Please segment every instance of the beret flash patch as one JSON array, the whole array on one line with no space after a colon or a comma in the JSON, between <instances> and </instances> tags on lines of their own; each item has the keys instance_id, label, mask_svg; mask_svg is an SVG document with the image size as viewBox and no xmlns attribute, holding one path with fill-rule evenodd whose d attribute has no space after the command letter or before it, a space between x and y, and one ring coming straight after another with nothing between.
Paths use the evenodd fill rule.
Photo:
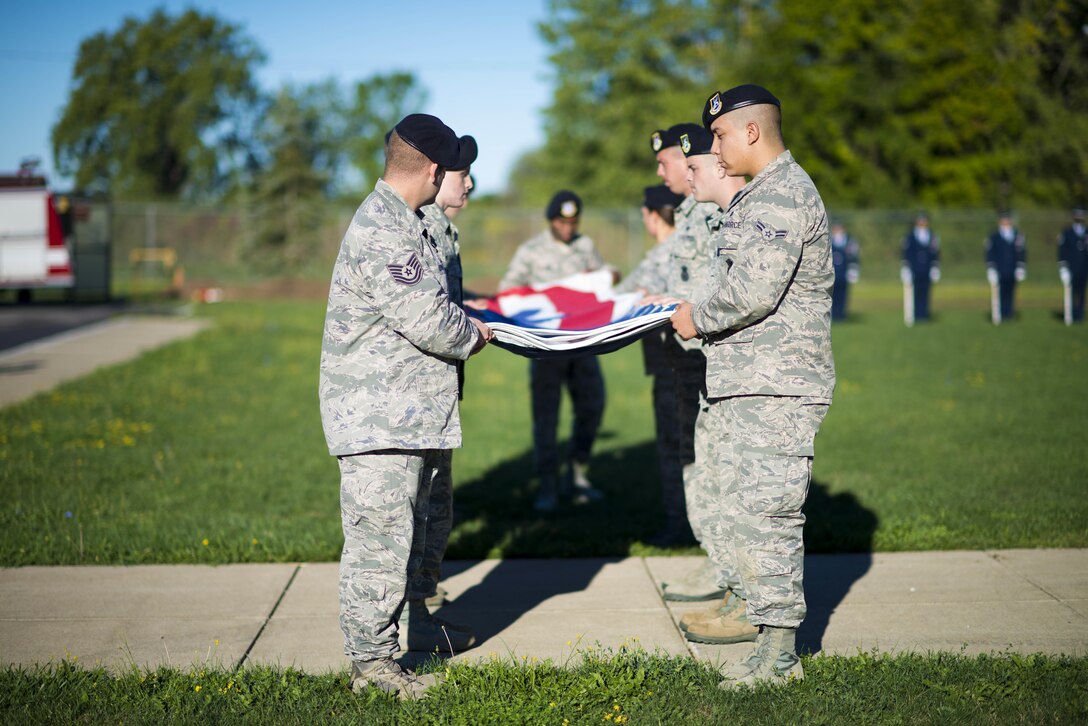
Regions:
<instances>
[{"instance_id":1,"label":"beret flash patch","mask_svg":"<svg viewBox=\"0 0 1088 726\"><path fill-rule=\"evenodd\" d=\"M711 98L709 108L711 114L716 115L721 111L722 107L722 103L720 93L715 93Z\"/></svg>"},{"instance_id":2,"label":"beret flash patch","mask_svg":"<svg viewBox=\"0 0 1088 726\"><path fill-rule=\"evenodd\" d=\"M391 264L386 266L393 279L398 283L410 286L417 284L422 278L423 269L420 260L413 252L406 263L402 265Z\"/></svg>"},{"instance_id":3,"label":"beret flash patch","mask_svg":"<svg viewBox=\"0 0 1088 726\"><path fill-rule=\"evenodd\" d=\"M577 216L578 212L577 204L572 200L568 200L563 202L560 208L560 213L562 217L571 218Z\"/></svg>"},{"instance_id":4,"label":"beret flash patch","mask_svg":"<svg viewBox=\"0 0 1088 726\"><path fill-rule=\"evenodd\" d=\"M682 150L684 154L689 154L691 150L691 141L688 134L684 133L680 138L680 143Z\"/></svg>"},{"instance_id":5,"label":"beret flash patch","mask_svg":"<svg viewBox=\"0 0 1088 726\"><path fill-rule=\"evenodd\" d=\"M662 138L660 132L655 132L652 134L651 141L652 149L656 152L661 150L663 143Z\"/></svg>"}]
</instances>

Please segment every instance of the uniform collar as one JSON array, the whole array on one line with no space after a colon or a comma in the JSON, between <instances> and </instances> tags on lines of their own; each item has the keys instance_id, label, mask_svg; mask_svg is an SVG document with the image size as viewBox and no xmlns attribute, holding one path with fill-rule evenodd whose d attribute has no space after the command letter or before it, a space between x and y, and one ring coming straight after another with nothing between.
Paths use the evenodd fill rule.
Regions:
<instances>
[{"instance_id":1,"label":"uniform collar","mask_svg":"<svg viewBox=\"0 0 1088 726\"><path fill-rule=\"evenodd\" d=\"M790 165L794 163L792 155L789 150L785 150L773 160L770 162L743 187L733 198L729 206L731 208L750 193L756 189L767 179L779 173Z\"/></svg>"},{"instance_id":2,"label":"uniform collar","mask_svg":"<svg viewBox=\"0 0 1088 726\"><path fill-rule=\"evenodd\" d=\"M415 217L415 213L410 207L405 199L390 185L381 178L375 183L375 192L381 196L391 205L396 208L405 215Z\"/></svg>"}]
</instances>

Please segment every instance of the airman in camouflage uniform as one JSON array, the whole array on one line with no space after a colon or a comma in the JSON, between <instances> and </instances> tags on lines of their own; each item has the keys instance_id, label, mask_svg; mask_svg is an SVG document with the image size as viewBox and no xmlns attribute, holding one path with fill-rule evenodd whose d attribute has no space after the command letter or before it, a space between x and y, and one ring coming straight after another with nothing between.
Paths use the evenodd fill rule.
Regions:
<instances>
[{"instance_id":1,"label":"airman in camouflage uniform","mask_svg":"<svg viewBox=\"0 0 1088 726\"><path fill-rule=\"evenodd\" d=\"M676 416L676 382L672 367L666 356L666 347L674 336L671 329L663 327L651 331L641 339L645 373L652 377L652 399L654 411L656 442L665 524L663 531L645 540L649 544L664 547L689 541L692 536L687 520L679 448L679 426ZM620 292L664 290L670 251L667 241L675 234L675 209L686 199L683 195L672 192L665 184L645 188L641 211L645 229L657 241L637 267L615 289Z\"/></svg>"},{"instance_id":2,"label":"airman in camouflage uniform","mask_svg":"<svg viewBox=\"0 0 1088 726\"><path fill-rule=\"evenodd\" d=\"M409 572L406 597L407 631L407 645L410 650L433 651L465 650L474 644L475 639L466 626L453 624L431 615L427 604L441 605L445 597L439 597L440 566L445 554L453 522L452 450L447 449L436 452L436 464L431 481L427 506L426 534L422 561L418 570ZM459 237L459 231L446 214L447 209L456 209L463 205L472 187L470 168L477 156L478 148L474 137L465 135L460 138L460 159L456 165L447 170L434 204L423 207L423 222L428 232L425 260L433 274L445 281L450 301L461 308L464 302ZM457 360L458 399L463 397L464 361Z\"/></svg>"},{"instance_id":3,"label":"airman in camouflage uniform","mask_svg":"<svg viewBox=\"0 0 1088 726\"><path fill-rule=\"evenodd\" d=\"M555 359L534 359L530 361L530 372L535 466L540 488L533 508L545 514L556 509L560 495L571 494L575 504L601 500L602 494L591 485L586 475L592 447L603 416L606 389L596 356ZM499 286L500 290L554 281L574 274L593 271L606 267L592 240L577 231L582 202L574 192L564 190L555 194L546 210L549 228L519 246ZM559 459L556 436L563 385L569 387L574 411L574 417L569 467L562 492L559 485Z\"/></svg>"},{"instance_id":4,"label":"airman in camouflage uniform","mask_svg":"<svg viewBox=\"0 0 1088 726\"><path fill-rule=\"evenodd\" d=\"M831 400L835 379L830 332L831 289L834 279L826 213L817 189L781 142L779 101L763 87L748 85L711 95L703 112L704 125L715 133L714 149L726 174L753 178L725 210L719 233L711 240L716 253L711 284L694 304L684 302L673 315L673 326L683 338L703 337L707 344L708 427L715 429L720 441L714 466L720 492L712 536L720 546L733 547L747 597L747 618L761 629L753 651L726 672L722 687L804 677L795 644L796 630L805 616L803 589L803 506L808 491L816 434Z\"/></svg>"},{"instance_id":5,"label":"airman in camouflage uniform","mask_svg":"<svg viewBox=\"0 0 1088 726\"><path fill-rule=\"evenodd\" d=\"M433 201L446 167L456 164L460 150L457 137L435 117L415 113L399 122L386 145L386 169L372 192L359 207L343 239L333 271L321 354L319 390L322 424L330 453L338 458L341 472L341 512L345 542L340 565L340 619L347 657L351 658L353 691L369 685L414 698L435 681L403 670L391 657L398 651L398 621L404 602L408 572L420 569L425 545L428 494L442 451L461 445L455 360L465 360L490 338L490 331L450 301L445 280L435 275L427 256L434 251L418 210Z\"/></svg>"}]
</instances>

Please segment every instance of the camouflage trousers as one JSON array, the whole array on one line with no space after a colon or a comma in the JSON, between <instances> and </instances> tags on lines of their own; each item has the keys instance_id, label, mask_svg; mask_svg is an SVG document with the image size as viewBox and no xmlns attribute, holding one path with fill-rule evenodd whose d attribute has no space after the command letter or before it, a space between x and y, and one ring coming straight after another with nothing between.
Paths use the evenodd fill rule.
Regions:
<instances>
[{"instance_id":1,"label":"camouflage trousers","mask_svg":"<svg viewBox=\"0 0 1088 726\"><path fill-rule=\"evenodd\" d=\"M398 623L404 604L409 573L420 571L426 544L429 492L441 452L434 450L388 450L338 457L341 474L340 498L344 544L340 565L340 624L345 637L345 653L352 661L366 661L392 655L400 650L397 643Z\"/></svg>"},{"instance_id":2,"label":"camouflage trousers","mask_svg":"<svg viewBox=\"0 0 1088 726\"><path fill-rule=\"evenodd\" d=\"M583 463L588 461L603 415L605 400L605 387L598 360L594 355L567 359L535 359L530 361L530 378L533 424L534 450L536 473L540 476L554 476L558 474L559 461L557 433L563 386L569 388L574 414L570 458Z\"/></svg>"},{"instance_id":3,"label":"camouflage trousers","mask_svg":"<svg viewBox=\"0 0 1088 726\"><path fill-rule=\"evenodd\" d=\"M426 531L421 563L417 571L409 570L407 589L407 599L425 599L436 594L440 575L441 563L444 557L452 528L453 514L452 450L440 450L432 452L437 462L432 472L427 508Z\"/></svg>"},{"instance_id":4,"label":"camouflage trousers","mask_svg":"<svg viewBox=\"0 0 1088 726\"><path fill-rule=\"evenodd\" d=\"M711 400L705 417L707 429L716 437L711 471L716 489L709 533L714 549L731 551L747 601L747 617L753 624L797 628L807 614L803 591L804 548L803 544L804 506L809 487L815 437L829 406L803 397L745 396Z\"/></svg>"},{"instance_id":5,"label":"camouflage trousers","mask_svg":"<svg viewBox=\"0 0 1088 726\"><path fill-rule=\"evenodd\" d=\"M715 521L719 492L715 479L713 465L717 437L708 424L707 412L710 406L706 394L705 377L706 357L700 350L684 350L678 344L671 352L670 359L673 365L679 439L677 448L681 470L688 518L693 534L719 572L719 584L732 589L740 596L744 593L733 554L730 548L721 546L709 533Z\"/></svg>"}]
</instances>

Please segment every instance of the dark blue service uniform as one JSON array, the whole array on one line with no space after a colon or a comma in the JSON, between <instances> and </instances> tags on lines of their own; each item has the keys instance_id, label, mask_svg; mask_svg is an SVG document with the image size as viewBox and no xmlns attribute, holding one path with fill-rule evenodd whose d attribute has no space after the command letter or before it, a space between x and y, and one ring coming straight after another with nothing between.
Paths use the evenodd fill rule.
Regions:
<instances>
[{"instance_id":1,"label":"dark blue service uniform","mask_svg":"<svg viewBox=\"0 0 1088 726\"><path fill-rule=\"evenodd\" d=\"M1058 241L1058 256L1059 266L1068 270L1071 280L1072 304L1072 317L1074 321L1084 321L1086 283L1088 283L1088 231L1084 224L1075 224L1062 232Z\"/></svg>"},{"instance_id":2,"label":"dark blue service uniform","mask_svg":"<svg viewBox=\"0 0 1088 726\"><path fill-rule=\"evenodd\" d=\"M831 315L833 320L844 320L847 316L847 307L849 287L851 283L851 272L856 279L859 268L859 245L853 236L844 233L842 236L831 235L832 251L832 259L835 276L833 290Z\"/></svg>"},{"instance_id":3,"label":"dark blue service uniform","mask_svg":"<svg viewBox=\"0 0 1088 726\"><path fill-rule=\"evenodd\" d=\"M913 279L914 313L914 321L929 320L929 301L932 270L939 269L939 237L930 230L928 240L924 239L917 228L912 228L903 240L902 251L903 265L911 271Z\"/></svg>"},{"instance_id":4,"label":"dark blue service uniform","mask_svg":"<svg viewBox=\"0 0 1088 726\"><path fill-rule=\"evenodd\" d=\"M1000 314L1002 320L1010 320L1014 314L1014 300L1018 269L1026 270L1026 242L1024 236L1016 228L1011 228L1011 233L1006 236L999 230L991 234L987 241L985 258L988 268L996 270L998 281Z\"/></svg>"}]
</instances>

